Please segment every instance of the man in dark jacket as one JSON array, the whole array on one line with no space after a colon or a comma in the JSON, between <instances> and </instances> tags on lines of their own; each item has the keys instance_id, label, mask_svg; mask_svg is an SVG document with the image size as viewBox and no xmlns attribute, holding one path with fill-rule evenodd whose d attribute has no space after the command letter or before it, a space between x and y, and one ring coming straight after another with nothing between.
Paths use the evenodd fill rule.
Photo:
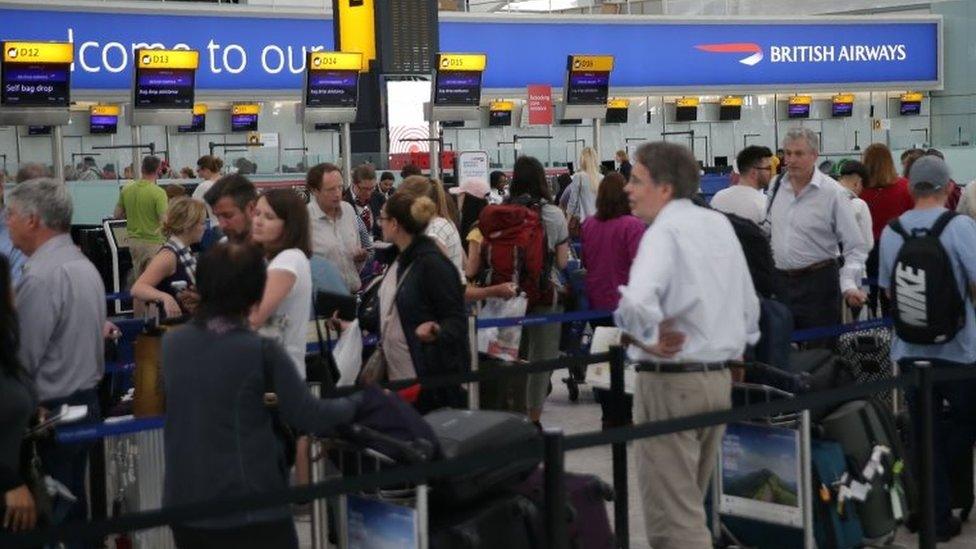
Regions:
<instances>
[{"instance_id":1,"label":"man in dark jacket","mask_svg":"<svg viewBox=\"0 0 976 549\"><path fill-rule=\"evenodd\" d=\"M353 206L356 213L361 219L375 240L381 240L382 233L379 221L380 213L386 198L377 188L376 172L374 166L367 164L362 164L353 170L351 187L345 190L343 199Z\"/></svg>"}]
</instances>

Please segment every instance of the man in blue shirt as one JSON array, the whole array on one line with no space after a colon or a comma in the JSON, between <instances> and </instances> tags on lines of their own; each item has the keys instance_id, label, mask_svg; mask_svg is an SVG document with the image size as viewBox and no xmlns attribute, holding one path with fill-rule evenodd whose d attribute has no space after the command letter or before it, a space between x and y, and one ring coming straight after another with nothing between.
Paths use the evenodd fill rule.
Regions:
<instances>
[{"instance_id":1,"label":"man in blue shirt","mask_svg":"<svg viewBox=\"0 0 976 549\"><path fill-rule=\"evenodd\" d=\"M22 252L13 245L9 233L6 222L6 211L3 205L3 199L5 174L0 171L0 254L6 257L10 265L12 285L15 289L22 275L22 268L26 258Z\"/></svg>"},{"instance_id":2,"label":"man in blue shirt","mask_svg":"<svg viewBox=\"0 0 976 549\"><path fill-rule=\"evenodd\" d=\"M940 240L950 259L958 290L965 300L965 325L951 340L940 344L913 344L904 341L894 334L890 355L907 369L915 359L929 360L936 366L949 367L976 363L976 314L973 309L976 292L976 221L961 214L951 220L940 235ZM944 402L948 402L950 410L950 424L936 419L934 437L934 487L936 502L937 534L939 541L947 541L960 532L960 521L951 514L949 486L953 479L948 478L949 465L946 438L949 434L965 437L961 447L971 448L976 440L976 379L935 383L933 397L934 417L942 418ZM939 157L925 156L914 163L910 172L910 188L916 207L900 216L899 220L906 232L930 228L946 210L944 206L950 177L947 165ZM887 226L881 235L879 285L891 295L892 275L903 238ZM914 394L908 393L910 411L917 428L918 415Z\"/></svg>"}]
</instances>

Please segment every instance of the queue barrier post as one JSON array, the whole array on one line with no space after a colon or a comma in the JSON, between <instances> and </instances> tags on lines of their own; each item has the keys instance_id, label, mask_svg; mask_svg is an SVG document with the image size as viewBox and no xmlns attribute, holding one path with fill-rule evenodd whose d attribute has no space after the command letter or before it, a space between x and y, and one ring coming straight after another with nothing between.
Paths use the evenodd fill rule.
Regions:
<instances>
[{"instance_id":1,"label":"queue barrier post","mask_svg":"<svg viewBox=\"0 0 976 549\"><path fill-rule=\"evenodd\" d=\"M916 447L920 449L919 466L920 507L921 519L919 534L919 548L924 549L932 549L936 548L935 517L934 469L934 453L933 449L934 429L932 364L928 361L916 361L914 367L918 376L918 406L920 427L916 438Z\"/></svg>"},{"instance_id":2,"label":"queue barrier post","mask_svg":"<svg viewBox=\"0 0 976 549\"><path fill-rule=\"evenodd\" d=\"M326 500L317 498L312 501L311 526L312 549L327 549L329 544L328 539L328 521ZM308 447L308 463L310 467L310 479L313 484L325 481L325 464L322 458L322 443L314 437L310 437ZM321 398L321 383L311 382L309 386L310 391L316 399Z\"/></svg>"},{"instance_id":3,"label":"queue barrier post","mask_svg":"<svg viewBox=\"0 0 976 549\"><path fill-rule=\"evenodd\" d=\"M471 367L471 371L476 372L479 370L478 340L477 323L477 316L471 313L468 317L469 348ZM476 382L468 383L467 389L468 393L468 407L471 411L480 409L480 383Z\"/></svg>"},{"instance_id":4,"label":"queue barrier post","mask_svg":"<svg viewBox=\"0 0 976 549\"><path fill-rule=\"evenodd\" d=\"M568 518L566 514L566 493L564 479L564 436L562 430L546 430L543 435L545 525L546 538L547 542L545 546L551 549L568 549L569 545L568 534Z\"/></svg>"},{"instance_id":5,"label":"queue barrier post","mask_svg":"<svg viewBox=\"0 0 976 549\"><path fill-rule=\"evenodd\" d=\"M627 450L626 442L612 444L612 455L614 502L614 522L615 542L618 549L629 549L629 500ZM626 422L624 375L625 361L625 352L623 346L613 346L610 350L611 355L610 368L610 392L611 404L609 408L614 426L624 426Z\"/></svg>"}]
</instances>

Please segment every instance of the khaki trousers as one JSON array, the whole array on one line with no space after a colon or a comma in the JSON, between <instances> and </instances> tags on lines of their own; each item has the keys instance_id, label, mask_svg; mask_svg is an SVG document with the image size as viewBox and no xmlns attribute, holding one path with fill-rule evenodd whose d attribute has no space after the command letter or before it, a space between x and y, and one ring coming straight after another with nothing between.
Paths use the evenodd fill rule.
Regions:
<instances>
[{"instance_id":1,"label":"khaki trousers","mask_svg":"<svg viewBox=\"0 0 976 549\"><path fill-rule=\"evenodd\" d=\"M710 549L712 544L711 534L707 527L703 502L717 459L717 453L725 429L724 425L637 440L635 444L639 488L642 500L648 541L652 549ZM636 381L634 423L662 420L731 408L731 377L728 370L703 373L664 373L640 372Z\"/></svg>"},{"instance_id":2,"label":"khaki trousers","mask_svg":"<svg viewBox=\"0 0 976 549\"><path fill-rule=\"evenodd\" d=\"M131 288L131 286L145 270L149 263L162 246L162 243L146 241L130 238L128 242L133 265L128 277L127 285Z\"/></svg>"}]
</instances>

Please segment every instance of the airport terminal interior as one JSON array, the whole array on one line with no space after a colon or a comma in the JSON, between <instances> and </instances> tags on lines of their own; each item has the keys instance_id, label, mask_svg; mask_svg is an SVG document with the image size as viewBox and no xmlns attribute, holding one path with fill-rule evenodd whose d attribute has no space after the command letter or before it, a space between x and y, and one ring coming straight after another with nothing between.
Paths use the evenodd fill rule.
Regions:
<instances>
[{"instance_id":1,"label":"airport terminal interior","mask_svg":"<svg viewBox=\"0 0 976 549\"><path fill-rule=\"evenodd\" d=\"M733 548L976 547L974 464L976 347L976 0L0 0L0 297L0 433L0 546L133 549L289 547L311 548Z\"/></svg>"}]
</instances>

